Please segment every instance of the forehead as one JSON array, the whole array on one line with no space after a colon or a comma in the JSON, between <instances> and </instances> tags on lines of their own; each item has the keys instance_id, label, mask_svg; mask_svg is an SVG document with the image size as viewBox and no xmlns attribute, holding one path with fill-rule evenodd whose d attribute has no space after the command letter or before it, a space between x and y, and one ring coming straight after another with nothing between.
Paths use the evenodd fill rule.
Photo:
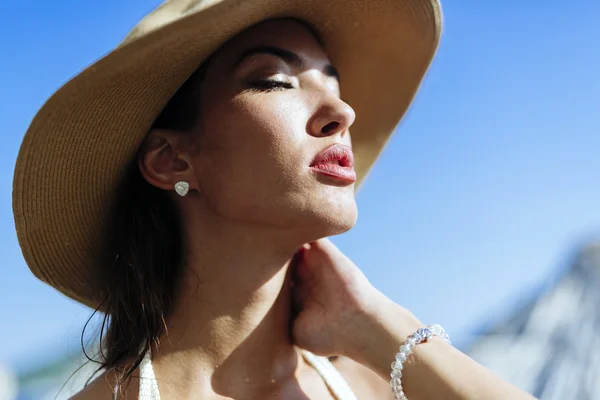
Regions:
<instances>
[{"instance_id":1,"label":"forehead","mask_svg":"<svg viewBox=\"0 0 600 400\"><path fill-rule=\"evenodd\" d=\"M329 62L328 56L323 48L314 31L307 25L299 20L289 19L276 19L260 23L243 31L224 45L219 51L215 61L233 62L234 59L247 49L257 46L275 46L292 51L307 59L322 62Z\"/></svg>"}]
</instances>

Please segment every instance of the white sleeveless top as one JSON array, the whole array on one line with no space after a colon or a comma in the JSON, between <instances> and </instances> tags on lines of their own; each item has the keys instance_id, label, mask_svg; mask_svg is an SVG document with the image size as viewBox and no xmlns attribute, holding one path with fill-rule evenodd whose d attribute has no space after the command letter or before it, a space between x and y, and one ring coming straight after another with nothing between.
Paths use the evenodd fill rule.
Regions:
<instances>
[{"instance_id":1,"label":"white sleeveless top","mask_svg":"<svg viewBox=\"0 0 600 400\"><path fill-rule=\"evenodd\" d=\"M345 380L339 372L326 357L317 356L307 351L301 350L302 354L305 360L319 373L334 396L338 400L358 400ZM150 352L147 352L139 367L140 377L139 395L137 400L160 400L160 395L157 382L152 365ZM113 398L116 399L119 391L118 385L115 389Z\"/></svg>"}]
</instances>

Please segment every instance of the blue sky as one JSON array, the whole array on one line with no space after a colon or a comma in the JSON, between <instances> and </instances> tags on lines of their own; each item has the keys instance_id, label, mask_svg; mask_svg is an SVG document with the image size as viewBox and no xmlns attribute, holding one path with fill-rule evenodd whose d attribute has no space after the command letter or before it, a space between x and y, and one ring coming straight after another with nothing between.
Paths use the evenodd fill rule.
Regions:
<instances>
[{"instance_id":1,"label":"blue sky","mask_svg":"<svg viewBox=\"0 0 600 400\"><path fill-rule=\"evenodd\" d=\"M355 229L333 240L360 265L374 285L427 323L441 323L458 341L466 341L471 330L516 306L523 297L552 280L578 244L600 233L600 25L600 1L586 0L570 3L562 1L465 0L445 2L446 26L441 48L416 101L358 195L360 218ZM71 76L116 45L140 17L160 3L155 0L105 1L99 2L26 0L0 3L0 113L3 131L0 149L0 248L3 260L0 284L0 362L21 368L39 363L77 345L82 324L91 311L65 298L33 278L22 259L14 231L11 207L12 172L20 142L31 118L47 97Z\"/></svg>"}]
</instances>

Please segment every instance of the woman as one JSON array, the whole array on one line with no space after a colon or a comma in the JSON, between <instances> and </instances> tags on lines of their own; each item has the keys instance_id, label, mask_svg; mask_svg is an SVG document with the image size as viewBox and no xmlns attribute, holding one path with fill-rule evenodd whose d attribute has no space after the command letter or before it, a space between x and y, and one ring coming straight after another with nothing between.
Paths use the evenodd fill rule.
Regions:
<instances>
[{"instance_id":1,"label":"woman","mask_svg":"<svg viewBox=\"0 0 600 400\"><path fill-rule=\"evenodd\" d=\"M75 399L135 398L158 399L386 399L526 399L531 397L497 378L450 346L441 327L426 328L417 318L373 288L357 267L324 238L351 229L357 217L354 191L409 104L437 46L440 20L438 5L427 0L330 2L265 0L169 1L142 21L123 45L75 78L53 96L35 118L23 142L15 173L14 208L19 240L29 266L36 275L70 297L104 312L107 317L99 363L104 375L88 385ZM333 368L326 356L338 355Z\"/></svg>"}]
</instances>

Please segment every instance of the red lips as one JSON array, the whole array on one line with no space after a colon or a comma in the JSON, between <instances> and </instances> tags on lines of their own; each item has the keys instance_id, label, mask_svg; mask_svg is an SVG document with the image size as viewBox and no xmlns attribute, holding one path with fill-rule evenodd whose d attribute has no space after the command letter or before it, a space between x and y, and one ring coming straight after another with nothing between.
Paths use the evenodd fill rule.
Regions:
<instances>
[{"instance_id":1,"label":"red lips","mask_svg":"<svg viewBox=\"0 0 600 400\"><path fill-rule=\"evenodd\" d=\"M310 165L311 169L316 172L327 176L333 178L344 181L348 183L354 183L356 180L356 174L354 170L354 157L350 147L339 144L333 144L325 149L317 155Z\"/></svg>"}]
</instances>

